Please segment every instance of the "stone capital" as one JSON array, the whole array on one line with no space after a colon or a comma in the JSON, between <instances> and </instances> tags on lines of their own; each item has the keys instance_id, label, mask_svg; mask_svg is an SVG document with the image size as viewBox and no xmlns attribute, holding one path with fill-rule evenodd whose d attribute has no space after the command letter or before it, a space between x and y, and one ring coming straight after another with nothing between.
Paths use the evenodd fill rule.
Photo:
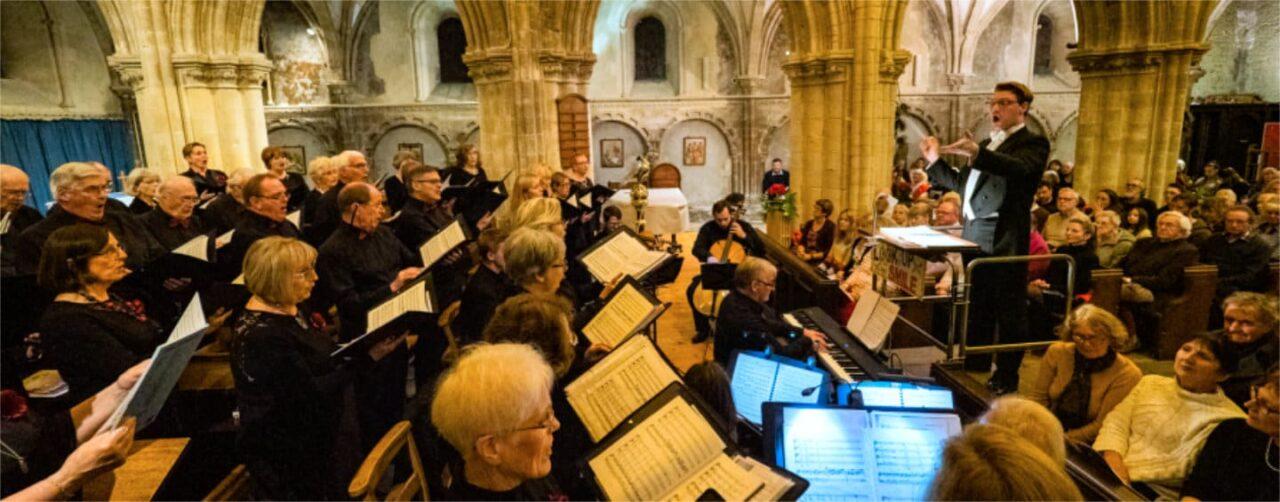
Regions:
<instances>
[{"instance_id":1,"label":"stone capital","mask_svg":"<svg viewBox=\"0 0 1280 502\"><path fill-rule=\"evenodd\" d=\"M903 72L906 66L911 60L912 54L908 51L899 49L892 51L885 51L881 53L880 58L879 67L881 82L886 83L891 83L896 82Z\"/></svg>"},{"instance_id":2,"label":"stone capital","mask_svg":"<svg viewBox=\"0 0 1280 502\"><path fill-rule=\"evenodd\" d=\"M1082 74L1115 75L1141 73L1157 70L1171 56L1189 54L1193 65L1197 63L1202 55L1208 50L1206 45L1198 43L1176 44L1141 50L1124 49L1107 51L1077 50L1066 57L1074 70Z\"/></svg>"},{"instance_id":3,"label":"stone capital","mask_svg":"<svg viewBox=\"0 0 1280 502\"><path fill-rule=\"evenodd\" d=\"M211 58L203 56L185 55L175 55L172 61L180 82L183 87L194 88L204 87L211 88L225 88L248 89L261 87L271 69L271 63L258 53L248 57L219 57Z\"/></svg>"},{"instance_id":4,"label":"stone capital","mask_svg":"<svg viewBox=\"0 0 1280 502\"><path fill-rule=\"evenodd\" d=\"M945 76L949 89L953 92L959 92L963 87L971 75L966 73L949 73Z\"/></svg>"},{"instance_id":5,"label":"stone capital","mask_svg":"<svg viewBox=\"0 0 1280 502\"><path fill-rule=\"evenodd\" d=\"M141 65L141 58L133 57L123 57L112 56L108 57L108 65L120 75L120 82L136 93L144 88L146 84Z\"/></svg>"},{"instance_id":6,"label":"stone capital","mask_svg":"<svg viewBox=\"0 0 1280 502\"><path fill-rule=\"evenodd\" d=\"M546 51L538 55L538 63L545 79L555 81L568 81L585 82L590 79L590 75L596 61L595 55L590 53L572 54L550 51Z\"/></svg>"},{"instance_id":7,"label":"stone capital","mask_svg":"<svg viewBox=\"0 0 1280 502\"><path fill-rule=\"evenodd\" d=\"M476 84L490 83L499 81L510 80L513 75L515 64L513 54L508 50L500 50L496 51L481 51L473 52L469 51L463 55L463 61L468 66L469 74Z\"/></svg>"},{"instance_id":8,"label":"stone capital","mask_svg":"<svg viewBox=\"0 0 1280 502\"><path fill-rule=\"evenodd\" d=\"M802 85L841 81L846 77L853 62L853 56L841 54L837 55L832 54L809 59L788 62L783 65L784 70L794 85Z\"/></svg>"}]
</instances>

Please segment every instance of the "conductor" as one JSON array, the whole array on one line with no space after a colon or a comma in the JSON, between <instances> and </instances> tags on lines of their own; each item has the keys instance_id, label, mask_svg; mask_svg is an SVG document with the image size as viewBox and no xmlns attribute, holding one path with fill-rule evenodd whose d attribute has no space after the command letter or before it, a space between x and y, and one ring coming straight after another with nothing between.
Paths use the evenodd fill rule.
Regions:
<instances>
[{"instance_id":1,"label":"conductor","mask_svg":"<svg viewBox=\"0 0 1280 502\"><path fill-rule=\"evenodd\" d=\"M936 137L926 137L919 146L929 164L927 171L930 179L947 190L958 191L962 196L963 238L980 245L982 256L1015 256L1028 254L1032 199L1046 164L1049 146L1046 139L1026 129L1025 118L1034 96L1030 89L1020 82L1003 82L996 85L989 106L993 128L990 138L976 143L969 133L953 143L942 146ZM997 330L999 343L1018 343L1026 340L1026 263L984 265L974 271L968 338L968 345L990 345ZM999 353L996 368L987 386L999 394L1016 391L1022 351ZM986 372L990 367L990 355L966 356L965 370ZM957 170L940 157L941 153L968 158L968 165Z\"/></svg>"}]
</instances>

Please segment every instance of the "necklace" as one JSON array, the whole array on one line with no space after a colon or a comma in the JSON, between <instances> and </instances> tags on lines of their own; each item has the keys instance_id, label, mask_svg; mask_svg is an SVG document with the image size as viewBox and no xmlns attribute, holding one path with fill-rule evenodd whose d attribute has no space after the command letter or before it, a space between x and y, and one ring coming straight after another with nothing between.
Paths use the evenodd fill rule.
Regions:
<instances>
[{"instance_id":1,"label":"necklace","mask_svg":"<svg viewBox=\"0 0 1280 502\"><path fill-rule=\"evenodd\" d=\"M17 463L22 473L26 475L29 471L29 467L24 457L18 453L15 449L1 441L0 442L0 453L5 457L13 458Z\"/></svg>"},{"instance_id":2,"label":"necklace","mask_svg":"<svg viewBox=\"0 0 1280 502\"><path fill-rule=\"evenodd\" d=\"M1273 437L1269 439L1266 449L1264 451L1264 460L1270 469L1276 472L1280 472L1280 466L1272 464L1270 452L1271 452L1273 446L1276 446L1277 444L1276 438Z\"/></svg>"}]
</instances>

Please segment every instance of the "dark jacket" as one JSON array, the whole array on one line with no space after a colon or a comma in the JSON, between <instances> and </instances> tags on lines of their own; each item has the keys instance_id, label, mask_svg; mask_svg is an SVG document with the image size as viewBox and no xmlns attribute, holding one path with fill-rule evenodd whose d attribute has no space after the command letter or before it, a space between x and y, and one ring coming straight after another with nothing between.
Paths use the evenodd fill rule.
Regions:
<instances>
[{"instance_id":1,"label":"dark jacket","mask_svg":"<svg viewBox=\"0 0 1280 502\"><path fill-rule=\"evenodd\" d=\"M116 237L128 255L126 262L128 267L137 270L167 252L135 217L127 212L105 211L102 220L95 222L82 219L55 205L49 212L45 219L27 229L19 236L15 247L16 255L16 269L19 274L36 274L44 243L53 232L61 228L78 223L97 225L105 225Z\"/></svg>"},{"instance_id":2,"label":"dark jacket","mask_svg":"<svg viewBox=\"0 0 1280 502\"><path fill-rule=\"evenodd\" d=\"M509 280L505 274L493 271L481 264L466 283L461 296L459 312L452 326L457 342L461 346L477 342L483 340L483 331L498 306L507 299L523 291Z\"/></svg>"},{"instance_id":3,"label":"dark jacket","mask_svg":"<svg viewBox=\"0 0 1280 502\"><path fill-rule=\"evenodd\" d=\"M1223 298L1237 291L1264 292L1272 279L1268 275L1268 259L1271 252L1270 245L1253 233L1243 238L1232 240L1224 233L1217 233L1199 245L1199 256L1202 263L1218 265L1217 298Z\"/></svg>"},{"instance_id":4,"label":"dark jacket","mask_svg":"<svg viewBox=\"0 0 1280 502\"><path fill-rule=\"evenodd\" d=\"M386 198L386 202L392 213L401 210L406 202L410 199L409 193L403 181L398 177L393 175L384 180L382 189Z\"/></svg>"},{"instance_id":5,"label":"dark jacket","mask_svg":"<svg viewBox=\"0 0 1280 502\"><path fill-rule=\"evenodd\" d=\"M730 234L729 230L721 227L714 220L704 223L698 233L691 253L701 262L705 263L710 255L710 248L717 242L726 239ZM755 229L747 222L740 220L738 222L746 235L745 239L734 236L733 240L738 242L744 246L748 255L753 256L763 256L765 252L764 245Z\"/></svg>"},{"instance_id":6,"label":"dark jacket","mask_svg":"<svg viewBox=\"0 0 1280 502\"><path fill-rule=\"evenodd\" d=\"M1275 330L1264 334L1253 343L1242 345L1231 343L1226 337L1224 330L1211 331L1211 335L1218 337L1226 341L1225 346L1235 357L1238 361L1236 371L1232 372L1220 385L1226 395L1239 406L1244 407L1244 403L1250 399L1251 387L1256 381L1265 376L1268 369L1280 359L1280 341Z\"/></svg>"},{"instance_id":7,"label":"dark jacket","mask_svg":"<svg viewBox=\"0 0 1280 502\"><path fill-rule=\"evenodd\" d=\"M767 193L770 187L775 184L779 184L789 188L790 184L790 172L784 169L779 173L775 174L771 168L766 170L763 176L761 188L762 193Z\"/></svg>"},{"instance_id":8,"label":"dark jacket","mask_svg":"<svg viewBox=\"0 0 1280 502\"><path fill-rule=\"evenodd\" d=\"M69 403L78 403L116 381L120 374L134 365L151 356L156 346L164 341L165 334L160 326L141 312L133 309L140 308L137 303L113 297L111 301L128 308L109 309L106 303L84 304L55 301L44 312L40 322L40 333L45 352L70 388Z\"/></svg>"},{"instance_id":9,"label":"dark jacket","mask_svg":"<svg viewBox=\"0 0 1280 502\"><path fill-rule=\"evenodd\" d=\"M292 212L301 208L305 200L310 189L305 179L301 174L294 172L287 172L283 183L289 196L287 207L287 211Z\"/></svg>"},{"instance_id":10,"label":"dark jacket","mask_svg":"<svg viewBox=\"0 0 1280 502\"><path fill-rule=\"evenodd\" d=\"M320 248L317 263L318 282L316 289L323 299L321 306L336 305L341 323L341 336L344 341L366 333L367 311L394 294L389 287L402 269L418 265L420 259L400 242L387 227L381 225L371 234L362 237L360 231L353 226L343 223Z\"/></svg>"},{"instance_id":11,"label":"dark jacket","mask_svg":"<svg viewBox=\"0 0 1280 502\"><path fill-rule=\"evenodd\" d=\"M341 219L338 204L338 196L346 184L340 181L319 197L314 211L311 214L312 220L303 224L308 227L308 232L305 237L308 242L317 247L325 242L338 226Z\"/></svg>"},{"instance_id":12,"label":"dark jacket","mask_svg":"<svg viewBox=\"0 0 1280 502\"><path fill-rule=\"evenodd\" d=\"M245 211L234 229L235 231L230 242L218 250L217 260L223 276L228 279L232 279L242 272L243 260L250 246L258 240L267 237L276 236L297 238L301 235L296 226L288 220L276 221L252 211Z\"/></svg>"},{"instance_id":13,"label":"dark jacket","mask_svg":"<svg viewBox=\"0 0 1280 502\"><path fill-rule=\"evenodd\" d=\"M961 193L963 200L970 200L975 218L964 220L962 237L979 245L986 254L997 256L1028 255L1032 200L1045 166L1049 148L1048 140L1023 127L1003 141L994 151L987 150L990 139L979 142L979 151L968 166L955 170L943 158L930 165L927 172L931 183L947 190ZM973 196L964 194L968 178L973 175L979 176Z\"/></svg>"},{"instance_id":14,"label":"dark jacket","mask_svg":"<svg viewBox=\"0 0 1280 502\"><path fill-rule=\"evenodd\" d=\"M231 195L225 193L218 196L207 204L203 209L197 211L206 225L215 233L221 234L235 228L240 218L247 210L244 206Z\"/></svg>"},{"instance_id":15,"label":"dark jacket","mask_svg":"<svg viewBox=\"0 0 1280 502\"><path fill-rule=\"evenodd\" d=\"M179 221L171 217L160 208L157 207L139 218L143 224L157 241L169 251L173 250L198 236L208 232L199 216L193 215L184 222Z\"/></svg>"},{"instance_id":16,"label":"dark jacket","mask_svg":"<svg viewBox=\"0 0 1280 502\"><path fill-rule=\"evenodd\" d=\"M40 222L43 218L39 211L33 208L23 205L10 216L9 226L6 232L0 235L0 270L0 275L9 276L17 274L16 255L15 247L19 235L28 228Z\"/></svg>"},{"instance_id":17,"label":"dark jacket","mask_svg":"<svg viewBox=\"0 0 1280 502\"><path fill-rule=\"evenodd\" d=\"M1131 252L1118 265L1132 281L1152 291L1158 301L1181 294L1183 286L1184 269L1197 263L1198 250L1186 239L1163 241L1155 237L1141 239L1136 242Z\"/></svg>"},{"instance_id":18,"label":"dark jacket","mask_svg":"<svg viewBox=\"0 0 1280 502\"><path fill-rule=\"evenodd\" d=\"M735 289L726 296L720 308L716 327L714 356L716 361L727 367L733 352L737 350L761 350L772 346L778 354L801 358L806 356L811 346L807 338L799 337L796 329L785 323L771 307L760 303Z\"/></svg>"},{"instance_id":19,"label":"dark jacket","mask_svg":"<svg viewBox=\"0 0 1280 502\"><path fill-rule=\"evenodd\" d=\"M226 189L228 176L221 171L207 168L203 176L189 169L180 175L190 178L195 185L196 190L199 195L210 193L220 194L225 193Z\"/></svg>"}]
</instances>

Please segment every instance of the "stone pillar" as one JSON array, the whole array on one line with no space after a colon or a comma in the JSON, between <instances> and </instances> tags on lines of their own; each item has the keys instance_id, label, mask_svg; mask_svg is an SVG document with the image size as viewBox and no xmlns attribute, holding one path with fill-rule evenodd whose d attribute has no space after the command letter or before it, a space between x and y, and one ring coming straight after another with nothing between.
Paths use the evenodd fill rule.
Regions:
<instances>
[{"instance_id":1,"label":"stone pillar","mask_svg":"<svg viewBox=\"0 0 1280 502\"><path fill-rule=\"evenodd\" d=\"M468 49L463 58L476 85L482 135L480 148L483 161L491 177L500 177L513 170L520 171L540 162L554 170L560 170L559 136L555 101L558 97L572 93L584 94L595 59L590 43L598 2L575 2L519 0L502 1L472 0L456 2L468 41Z\"/></svg>"},{"instance_id":2,"label":"stone pillar","mask_svg":"<svg viewBox=\"0 0 1280 502\"><path fill-rule=\"evenodd\" d=\"M1067 58L1082 79L1076 152L1076 188L1090 194L1096 189L1122 187L1127 179L1136 176L1145 180L1149 195L1159 193L1163 186L1173 181L1182 138L1183 118L1189 104L1189 94L1200 57L1209 49L1202 41L1215 1L1160 2L1154 1L1115 2L1076 2L1081 21L1081 45ZM1152 29L1150 19L1177 20Z\"/></svg>"},{"instance_id":3,"label":"stone pillar","mask_svg":"<svg viewBox=\"0 0 1280 502\"><path fill-rule=\"evenodd\" d=\"M228 171L244 168L263 169L258 155L268 144L261 86L270 70L270 63L257 49L257 35L263 1L219 2L200 0L160 0L144 2L104 0L99 3L110 28L117 52L107 59L136 97L139 127L135 131L143 143L148 167L174 173L185 169L180 148L190 141L205 143L210 155L210 167Z\"/></svg>"},{"instance_id":4,"label":"stone pillar","mask_svg":"<svg viewBox=\"0 0 1280 502\"><path fill-rule=\"evenodd\" d=\"M905 2L898 0L868 0L856 2L784 2L783 7L793 45L792 56L784 66L792 85L792 183L798 193L798 203L802 216L807 218L813 202L821 198L830 198L838 209L850 208L858 214L869 213L876 192L889 188L894 150L894 121L899 77L911 55L898 47Z\"/></svg>"}]
</instances>

